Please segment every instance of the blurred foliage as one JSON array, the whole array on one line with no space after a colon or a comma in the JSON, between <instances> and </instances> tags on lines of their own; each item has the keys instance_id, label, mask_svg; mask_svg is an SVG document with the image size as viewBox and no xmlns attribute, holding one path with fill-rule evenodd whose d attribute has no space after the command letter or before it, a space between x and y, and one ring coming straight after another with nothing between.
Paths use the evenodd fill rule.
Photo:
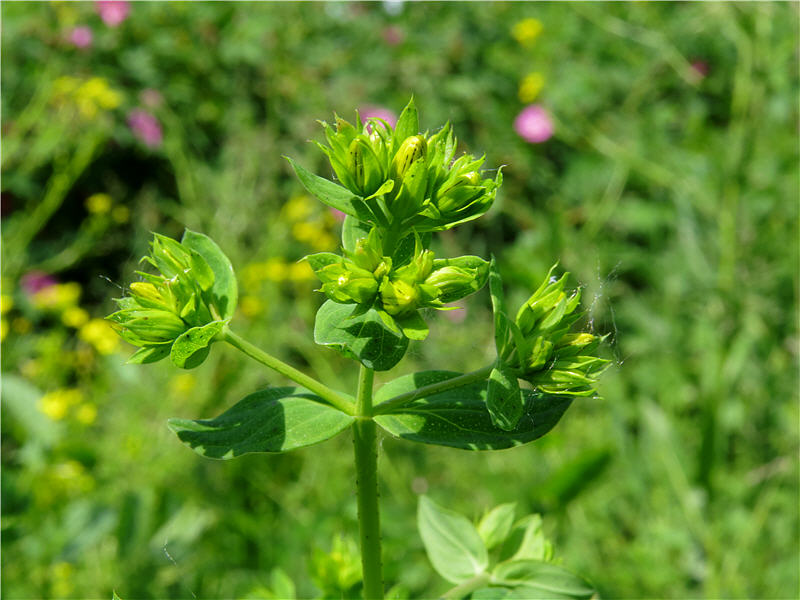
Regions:
<instances>
[{"instance_id":1,"label":"blurred foliage","mask_svg":"<svg viewBox=\"0 0 800 600\"><path fill-rule=\"evenodd\" d=\"M413 517L420 493L475 519L494 504L516 501L521 513L538 512L566 564L592 581L604 597L798 597L798 196L798 12L796 4L370 3L133 3L121 24L106 26L93 3L2 3L2 546L2 594L8 598L110 597L113 588L124 598L256 597L345 593L353 578L331 571L349 555L357 518L348 436L289 455L245 457L225 463L201 459L178 443L164 425L168 417L214 416L252 390L280 382L229 350L215 351L201 369L181 374L165 363L145 367L122 364L129 354L101 321L154 231L177 238L184 226L211 235L234 261L243 295L234 326L266 348L335 385L352 387L355 377L344 359L311 343L313 316L322 298L300 256L336 247L337 219L303 194L281 155L290 155L314 171L329 168L308 139L321 139L317 120L375 105L397 111L413 92L426 128L450 119L463 147L504 168L505 184L490 215L441 237L448 254L495 254L520 304L556 258L583 283L586 305L597 333L611 333L616 364L602 380L603 401L580 399L553 433L534 445L499 453L468 453L383 439L380 469L387 581L400 584L395 593L425 598L445 591L425 560ZM473 329L439 316L425 345L413 345L399 372L421 367L475 369L490 357L491 331L488 293L464 303ZM514 119L530 101L548 109L555 133L546 143L528 144L514 132ZM91 43L76 47L74 27L90 27Z\"/></svg>"}]
</instances>

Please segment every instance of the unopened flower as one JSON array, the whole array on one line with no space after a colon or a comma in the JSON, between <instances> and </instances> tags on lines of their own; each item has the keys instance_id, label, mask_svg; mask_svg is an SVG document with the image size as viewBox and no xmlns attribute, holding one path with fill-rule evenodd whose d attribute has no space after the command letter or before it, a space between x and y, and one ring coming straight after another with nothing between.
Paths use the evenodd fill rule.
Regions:
<instances>
[{"instance_id":1,"label":"unopened flower","mask_svg":"<svg viewBox=\"0 0 800 600\"><path fill-rule=\"evenodd\" d=\"M526 141L532 143L541 143L547 141L554 134L554 125L547 111L540 105L533 104L526 107L519 113L514 122L514 130Z\"/></svg>"},{"instance_id":2,"label":"unopened flower","mask_svg":"<svg viewBox=\"0 0 800 600\"><path fill-rule=\"evenodd\" d=\"M155 116L141 109L136 109L129 114L128 119L128 124L135 136L141 140L146 145L151 148L156 148L160 146L163 140L163 134L161 126Z\"/></svg>"},{"instance_id":3,"label":"unopened flower","mask_svg":"<svg viewBox=\"0 0 800 600\"><path fill-rule=\"evenodd\" d=\"M79 48L86 48L92 45L93 37L92 30L87 26L77 26L70 31L69 40L73 45Z\"/></svg>"},{"instance_id":4,"label":"unopened flower","mask_svg":"<svg viewBox=\"0 0 800 600\"><path fill-rule=\"evenodd\" d=\"M95 2L96 10L105 24L111 27L116 27L126 19L130 11L130 2L122 0L98 0Z\"/></svg>"}]
</instances>

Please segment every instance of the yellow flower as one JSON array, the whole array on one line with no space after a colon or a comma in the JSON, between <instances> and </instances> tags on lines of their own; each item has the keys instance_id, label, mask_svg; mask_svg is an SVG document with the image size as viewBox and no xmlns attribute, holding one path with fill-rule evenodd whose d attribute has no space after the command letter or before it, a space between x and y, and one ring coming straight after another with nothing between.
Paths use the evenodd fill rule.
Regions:
<instances>
[{"instance_id":1,"label":"yellow flower","mask_svg":"<svg viewBox=\"0 0 800 600\"><path fill-rule=\"evenodd\" d=\"M318 250L325 250L335 246L336 241L328 232L323 224L318 221L305 222L295 223L292 228L293 237L299 241L307 244Z\"/></svg>"},{"instance_id":2,"label":"yellow flower","mask_svg":"<svg viewBox=\"0 0 800 600\"><path fill-rule=\"evenodd\" d=\"M239 304L243 314L248 317L253 317L263 312L264 306L262 301L257 296L243 296Z\"/></svg>"},{"instance_id":3,"label":"yellow flower","mask_svg":"<svg viewBox=\"0 0 800 600\"><path fill-rule=\"evenodd\" d=\"M283 206L283 217L289 221L296 222L307 218L314 212L315 204L309 196L301 194L293 197Z\"/></svg>"},{"instance_id":4,"label":"yellow flower","mask_svg":"<svg viewBox=\"0 0 800 600\"><path fill-rule=\"evenodd\" d=\"M62 76L55 80L53 84L53 97L60 98L73 94L77 89L80 83L80 82L77 78L70 76Z\"/></svg>"},{"instance_id":5,"label":"yellow flower","mask_svg":"<svg viewBox=\"0 0 800 600\"><path fill-rule=\"evenodd\" d=\"M30 321L23 317L19 317L14 319L11 323L11 329L15 334L23 335L27 333L32 329L32 325Z\"/></svg>"},{"instance_id":6,"label":"yellow flower","mask_svg":"<svg viewBox=\"0 0 800 600\"><path fill-rule=\"evenodd\" d=\"M527 104L534 101L543 87L545 82L544 76L541 73L533 72L524 77L520 84L518 94L520 101Z\"/></svg>"},{"instance_id":7,"label":"yellow flower","mask_svg":"<svg viewBox=\"0 0 800 600\"><path fill-rule=\"evenodd\" d=\"M5 314L12 309L14 304L12 296L3 293L0 297L0 314Z\"/></svg>"},{"instance_id":8,"label":"yellow flower","mask_svg":"<svg viewBox=\"0 0 800 600\"><path fill-rule=\"evenodd\" d=\"M94 404L88 403L84 403L79 406L75 414L76 420L82 424L87 426L92 424L95 422L97 415L97 408Z\"/></svg>"},{"instance_id":9,"label":"yellow flower","mask_svg":"<svg viewBox=\"0 0 800 600\"><path fill-rule=\"evenodd\" d=\"M521 45L530 46L540 34L543 28L542 24L538 19L532 18L526 18L516 23L512 29L512 35Z\"/></svg>"},{"instance_id":10,"label":"yellow flower","mask_svg":"<svg viewBox=\"0 0 800 600\"><path fill-rule=\"evenodd\" d=\"M109 323L103 319L94 318L81 327L78 333L78 337L82 340L90 344L101 354L107 355L111 354L117 349L119 342L119 338Z\"/></svg>"},{"instance_id":11,"label":"yellow flower","mask_svg":"<svg viewBox=\"0 0 800 600\"><path fill-rule=\"evenodd\" d=\"M64 388L55 390L44 395L40 399L37 406L41 412L53 420L60 420L64 418L72 406L81 402L83 396L81 390L74 388Z\"/></svg>"},{"instance_id":12,"label":"yellow flower","mask_svg":"<svg viewBox=\"0 0 800 600\"><path fill-rule=\"evenodd\" d=\"M118 205L113 208L111 212L112 219L116 222L122 224L128 222L130 217L130 211L128 207L123 205Z\"/></svg>"},{"instance_id":13,"label":"yellow flower","mask_svg":"<svg viewBox=\"0 0 800 600\"><path fill-rule=\"evenodd\" d=\"M289 267L289 274L288 278L292 281L296 283L314 280L315 278L313 271L307 261L292 263Z\"/></svg>"},{"instance_id":14,"label":"yellow flower","mask_svg":"<svg viewBox=\"0 0 800 600\"><path fill-rule=\"evenodd\" d=\"M183 373L172 377L169 384L170 390L173 395L178 395L187 396L192 392L196 385L196 379L194 375L190 373Z\"/></svg>"},{"instance_id":15,"label":"yellow flower","mask_svg":"<svg viewBox=\"0 0 800 600\"><path fill-rule=\"evenodd\" d=\"M62 322L68 327L79 328L88 322L89 318L89 314L83 309L76 306L67 308L62 314L61 317Z\"/></svg>"},{"instance_id":16,"label":"yellow flower","mask_svg":"<svg viewBox=\"0 0 800 600\"><path fill-rule=\"evenodd\" d=\"M41 289L34 294L32 299L35 307L41 310L63 310L76 304L80 297L81 293L81 289L79 284L75 282L70 282L66 283L52 285Z\"/></svg>"},{"instance_id":17,"label":"yellow flower","mask_svg":"<svg viewBox=\"0 0 800 600\"><path fill-rule=\"evenodd\" d=\"M85 203L87 209L90 213L97 214L104 214L110 211L112 206L112 198L107 193L97 193L88 197Z\"/></svg>"}]
</instances>

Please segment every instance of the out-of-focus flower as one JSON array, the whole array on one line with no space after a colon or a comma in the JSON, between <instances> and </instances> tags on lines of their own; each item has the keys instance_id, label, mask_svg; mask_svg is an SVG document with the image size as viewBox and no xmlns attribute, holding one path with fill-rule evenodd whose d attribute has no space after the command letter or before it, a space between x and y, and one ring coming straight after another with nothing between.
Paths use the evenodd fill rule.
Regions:
<instances>
[{"instance_id":1,"label":"out-of-focus flower","mask_svg":"<svg viewBox=\"0 0 800 600\"><path fill-rule=\"evenodd\" d=\"M532 104L526 107L519 113L514 122L514 130L526 141L532 143L540 143L546 141L552 137L554 130L553 122L545 109L539 105Z\"/></svg>"},{"instance_id":2,"label":"out-of-focus flower","mask_svg":"<svg viewBox=\"0 0 800 600\"><path fill-rule=\"evenodd\" d=\"M453 323L459 324L465 321L467 314L467 309L462 307L458 307L454 310L442 310L443 316Z\"/></svg>"},{"instance_id":3,"label":"out-of-focus flower","mask_svg":"<svg viewBox=\"0 0 800 600\"><path fill-rule=\"evenodd\" d=\"M544 77L541 73L535 72L525 76L520 83L518 94L520 101L527 104L536 99L544 85L545 81Z\"/></svg>"},{"instance_id":4,"label":"out-of-focus flower","mask_svg":"<svg viewBox=\"0 0 800 600\"><path fill-rule=\"evenodd\" d=\"M128 119L128 124L135 136L141 140L145 145L151 148L156 148L161 145L163 138L163 134L161 126L155 116L141 109L136 109L129 114Z\"/></svg>"},{"instance_id":5,"label":"out-of-focus flower","mask_svg":"<svg viewBox=\"0 0 800 600\"><path fill-rule=\"evenodd\" d=\"M301 283L314 280L315 276L313 271L310 266L306 261L298 262L288 265L288 279L295 283Z\"/></svg>"},{"instance_id":6,"label":"out-of-focus flower","mask_svg":"<svg viewBox=\"0 0 800 600\"><path fill-rule=\"evenodd\" d=\"M169 387L170 391L173 395L188 396L193 391L196 386L196 379L194 375L190 373L181 373L172 377L169 382Z\"/></svg>"},{"instance_id":7,"label":"out-of-focus flower","mask_svg":"<svg viewBox=\"0 0 800 600\"><path fill-rule=\"evenodd\" d=\"M291 230L294 238L308 245L317 250L323 250L333 248L336 244L336 240L326 229L322 223L316 221L310 222L300 222L293 225Z\"/></svg>"},{"instance_id":8,"label":"out-of-focus flower","mask_svg":"<svg viewBox=\"0 0 800 600\"><path fill-rule=\"evenodd\" d=\"M397 122L397 115L392 111L383 107L372 105L365 105L359 109L359 114L364 121L370 118L378 118L387 122L390 126L395 127Z\"/></svg>"},{"instance_id":9,"label":"out-of-focus flower","mask_svg":"<svg viewBox=\"0 0 800 600\"><path fill-rule=\"evenodd\" d=\"M532 18L526 18L516 23L512 29L512 36L521 44L527 46L532 45L543 29L543 25L538 19Z\"/></svg>"},{"instance_id":10,"label":"out-of-focus flower","mask_svg":"<svg viewBox=\"0 0 800 600\"><path fill-rule=\"evenodd\" d=\"M87 426L92 424L95 422L97 415L97 406L91 403L83 403L75 410L75 419L80 423Z\"/></svg>"},{"instance_id":11,"label":"out-of-focus flower","mask_svg":"<svg viewBox=\"0 0 800 600\"><path fill-rule=\"evenodd\" d=\"M80 403L83 399L83 394L78 388L62 388L44 394L40 399L37 405L38 409L52 420L61 420L65 418L70 408Z\"/></svg>"},{"instance_id":12,"label":"out-of-focus flower","mask_svg":"<svg viewBox=\"0 0 800 600\"><path fill-rule=\"evenodd\" d=\"M86 48L92 45L93 37L92 30L87 26L77 26L72 29L69 35L69 41L75 46L79 48Z\"/></svg>"},{"instance_id":13,"label":"out-of-focus flower","mask_svg":"<svg viewBox=\"0 0 800 600\"><path fill-rule=\"evenodd\" d=\"M282 214L285 219L294 222L301 221L307 218L313 213L316 206L310 197L304 194L300 194L292 197L284 206L282 210Z\"/></svg>"},{"instance_id":14,"label":"out-of-focus flower","mask_svg":"<svg viewBox=\"0 0 800 600\"><path fill-rule=\"evenodd\" d=\"M66 326L78 329L89 321L89 314L83 309L76 306L67 308L62 314L61 319Z\"/></svg>"},{"instance_id":15,"label":"out-of-focus flower","mask_svg":"<svg viewBox=\"0 0 800 600\"><path fill-rule=\"evenodd\" d=\"M40 310L47 310L62 311L77 304L81 294L81 288L79 284L75 282L67 282L69 283L57 284L42 288L33 294L31 298L35 307Z\"/></svg>"},{"instance_id":16,"label":"out-of-focus flower","mask_svg":"<svg viewBox=\"0 0 800 600\"><path fill-rule=\"evenodd\" d=\"M709 75L710 69L709 63L704 60L698 59L691 62L691 67L696 74L702 79Z\"/></svg>"},{"instance_id":17,"label":"out-of-focus flower","mask_svg":"<svg viewBox=\"0 0 800 600\"><path fill-rule=\"evenodd\" d=\"M121 224L129 221L130 215L130 211L128 207L123 205L118 205L113 208L111 212L112 219L116 222Z\"/></svg>"},{"instance_id":18,"label":"out-of-focus flower","mask_svg":"<svg viewBox=\"0 0 800 600\"><path fill-rule=\"evenodd\" d=\"M122 0L96 0L95 5L98 13L105 24L111 27L116 27L126 19L130 11L130 2Z\"/></svg>"},{"instance_id":19,"label":"out-of-focus flower","mask_svg":"<svg viewBox=\"0 0 800 600\"><path fill-rule=\"evenodd\" d=\"M79 329L78 336L80 339L92 345L100 354L109 355L115 352L119 344L119 338L109 323L103 319L91 319Z\"/></svg>"},{"instance_id":20,"label":"out-of-focus flower","mask_svg":"<svg viewBox=\"0 0 800 600\"><path fill-rule=\"evenodd\" d=\"M120 105L122 100L120 93L113 89L109 84L107 80L101 77L92 77L82 84L74 93L74 98L79 110L83 116L91 119L95 117L100 110L112 110Z\"/></svg>"},{"instance_id":21,"label":"out-of-focus flower","mask_svg":"<svg viewBox=\"0 0 800 600\"><path fill-rule=\"evenodd\" d=\"M239 303L239 307L242 313L247 317L251 318L256 316L263 312L264 305L261 299L256 296L247 295L242 297Z\"/></svg>"},{"instance_id":22,"label":"out-of-focus flower","mask_svg":"<svg viewBox=\"0 0 800 600\"><path fill-rule=\"evenodd\" d=\"M405 32L398 26L391 25L386 27L382 30L382 37L385 43L390 46L396 46L402 43L405 39Z\"/></svg>"},{"instance_id":23,"label":"out-of-focus flower","mask_svg":"<svg viewBox=\"0 0 800 600\"><path fill-rule=\"evenodd\" d=\"M159 106L163 103L163 97L161 93L155 89L149 88L141 91L139 96L142 104L146 106L151 108L155 108Z\"/></svg>"},{"instance_id":24,"label":"out-of-focus flower","mask_svg":"<svg viewBox=\"0 0 800 600\"><path fill-rule=\"evenodd\" d=\"M330 213L336 221L341 222L345 220L346 216L347 215L343 212L331 207L329 210Z\"/></svg>"},{"instance_id":25,"label":"out-of-focus flower","mask_svg":"<svg viewBox=\"0 0 800 600\"><path fill-rule=\"evenodd\" d=\"M29 295L32 295L43 289L57 284L57 280L51 276L41 271L31 271L22 276L20 280L20 284L25 293Z\"/></svg>"},{"instance_id":26,"label":"out-of-focus flower","mask_svg":"<svg viewBox=\"0 0 800 600\"><path fill-rule=\"evenodd\" d=\"M90 213L97 214L103 214L109 212L112 206L112 199L109 194L101 193L97 193L90 196L86 199L85 206Z\"/></svg>"}]
</instances>

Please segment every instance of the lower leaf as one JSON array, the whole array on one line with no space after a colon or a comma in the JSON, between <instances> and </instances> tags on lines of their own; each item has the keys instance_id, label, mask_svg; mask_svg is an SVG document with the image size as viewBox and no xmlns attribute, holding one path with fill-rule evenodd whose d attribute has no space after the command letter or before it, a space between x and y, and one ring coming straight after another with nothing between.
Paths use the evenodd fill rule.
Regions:
<instances>
[{"instance_id":1,"label":"lower leaf","mask_svg":"<svg viewBox=\"0 0 800 600\"><path fill-rule=\"evenodd\" d=\"M168 425L177 434L180 440L200 454L209 458L228 459L252 452L280 453L322 442L338 434L351 424L355 419L324 403L322 399L300 388L292 387L281 387L262 390L249 395L218 417L208 420L169 419Z\"/></svg>"}]
</instances>

